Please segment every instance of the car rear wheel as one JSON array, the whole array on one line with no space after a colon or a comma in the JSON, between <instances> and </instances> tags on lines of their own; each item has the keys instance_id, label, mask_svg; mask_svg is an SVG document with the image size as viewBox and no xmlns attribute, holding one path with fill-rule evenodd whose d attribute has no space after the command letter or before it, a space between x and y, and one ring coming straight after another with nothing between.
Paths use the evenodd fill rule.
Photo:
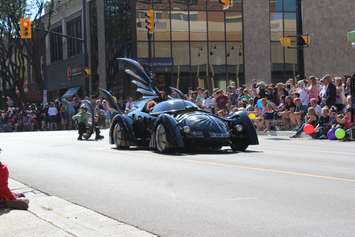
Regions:
<instances>
[{"instance_id":1,"label":"car rear wheel","mask_svg":"<svg viewBox=\"0 0 355 237\"><path fill-rule=\"evenodd\" d=\"M249 143L248 145L245 141L239 140L235 140L231 145L232 150L235 151L243 152L246 151L249 145Z\"/></svg>"},{"instance_id":2,"label":"car rear wheel","mask_svg":"<svg viewBox=\"0 0 355 237\"><path fill-rule=\"evenodd\" d=\"M157 150L161 153L166 153L170 151L171 149L171 147L168 141L167 136L166 130L163 124L159 124L156 129L155 135L156 145Z\"/></svg>"},{"instance_id":3,"label":"car rear wheel","mask_svg":"<svg viewBox=\"0 0 355 237\"><path fill-rule=\"evenodd\" d=\"M114 136L114 141L117 149L127 149L130 147L127 145L127 141L125 140L124 131L120 124L117 123L115 126L113 134Z\"/></svg>"}]
</instances>

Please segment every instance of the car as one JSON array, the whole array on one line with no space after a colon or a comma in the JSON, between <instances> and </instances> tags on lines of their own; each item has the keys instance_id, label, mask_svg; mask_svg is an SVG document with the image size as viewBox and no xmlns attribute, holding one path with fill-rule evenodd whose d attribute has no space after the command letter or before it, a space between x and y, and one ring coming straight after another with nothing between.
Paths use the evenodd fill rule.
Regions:
<instances>
[{"instance_id":1,"label":"car","mask_svg":"<svg viewBox=\"0 0 355 237\"><path fill-rule=\"evenodd\" d=\"M192 102L185 99L183 93L175 88L171 88L179 98L162 98L158 89L154 87L151 79L140 64L132 59L124 58L118 59L120 64L124 64L125 72L133 78L132 83L137 86L137 92L141 93L142 97L134 102L133 109L125 113L119 112L112 120L109 133L110 144L114 144L119 149L127 149L132 146L143 147L147 147L162 153L170 153L181 152L194 149L201 149L218 150L225 146L229 146L235 151L245 151L249 145L259 145L257 134L254 126L246 112L238 112L227 118L222 118L212 113L204 111Z\"/></svg>"}]
</instances>

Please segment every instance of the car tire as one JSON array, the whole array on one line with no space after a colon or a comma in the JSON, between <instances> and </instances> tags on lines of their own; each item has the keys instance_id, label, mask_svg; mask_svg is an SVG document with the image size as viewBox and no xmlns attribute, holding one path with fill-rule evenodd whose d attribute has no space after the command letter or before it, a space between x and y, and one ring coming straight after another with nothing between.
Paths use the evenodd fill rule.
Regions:
<instances>
[{"instance_id":1,"label":"car tire","mask_svg":"<svg viewBox=\"0 0 355 237\"><path fill-rule=\"evenodd\" d=\"M128 144L127 146L127 141L125 139L125 132L121 125L118 123L117 123L114 128L113 134L114 142L116 146L117 149L124 150L129 148Z\"/></svg>"},{"instance_id":2,"label":"car tire","mask_svg":"<svg viewBox=\"0 0 355 237\"><path fill-rule=\"evenodd\" d=\"M168 140L168 136L165 128L163 124L160 123L156 128L155 134L156 148L160 153L167 153L172 152L172 147Z\"/></svg>"},{"instance_id":3,"label":"car tire","mask_svg":"<svg viewBox=\"0 0 355 237\"><path fill-rule=\"evenodd\" d=\"M232 150L235 151L242 152L246 151L249 145L249 144L246 143L246 142L239 140L235 140L237 141L233 141L231 145Z\"/></svg>"}]
</instances>

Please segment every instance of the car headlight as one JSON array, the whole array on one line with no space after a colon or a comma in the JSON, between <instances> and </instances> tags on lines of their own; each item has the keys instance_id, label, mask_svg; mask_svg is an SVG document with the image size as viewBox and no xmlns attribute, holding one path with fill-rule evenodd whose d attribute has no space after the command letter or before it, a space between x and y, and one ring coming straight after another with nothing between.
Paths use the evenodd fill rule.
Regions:
<instances>
[{"instance_id":1,"label":"car headlight","mask_svg":"<svg viewBox=\"0 0 355 237\"><path fill-rule=\"evenodd\" d=\"M183 128L183 132L186 133L190 133L191 130L189 126L184 126Z\"/></svg>"},{"instance_id":2,"label":"car headlight","mask_svg":"<svg viewBox=\"0 0 355 237\"><path fill-rule=\"evenodd\" d=\"M242 125L238 124L235 126L235 128L238 132L242 132L244 128L243 127Z\"/></svg>"}]
</instances>

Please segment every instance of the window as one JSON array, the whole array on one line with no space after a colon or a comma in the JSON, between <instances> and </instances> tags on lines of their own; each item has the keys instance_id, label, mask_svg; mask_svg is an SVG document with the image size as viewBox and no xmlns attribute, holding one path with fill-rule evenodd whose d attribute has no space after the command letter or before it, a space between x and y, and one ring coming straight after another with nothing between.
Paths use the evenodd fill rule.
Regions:
<instances>
[{"instance_id":1,"label":"window","mask_svg":"<svg viewBox=\"0 0 355 237\"><path fill-rule=\"evenodd\" d=\"M51 62L55 62L58 61L63 60L63 47L62 36L61 36L54 34L50 34L50 48ZM53 29L52 28L52 32L56 32L57 33L62 34L62 26L59 26Z\"/></svg>"},{"instance_id":2,"label":"window","mask_svg":"<svg viewBox=\"0 0 355 237\"><path fill-rule=\"evenodd\" d=\"M81 25L81 17L78 17L72 20L67 23L67 35L78 38L78 39L82 38ZM68 57L71 57L82 53L82 43L80 40L68 38L68 48L67 46L68 53Z\"/></svg>"},{"instance_id":3,"label":"window","mask_svg":"<svg viewBox=\"0 0 355 237\"><path fill-rule=\"evenodd\" d=\"M155 32L153 36L152 49L153 63L152 70L156 78L161 77L171 78L172 85L186 92L190 88L202 87L211 90L216 87L224 89L232 80L243 85L244 79L244 70L242 46L243 19L242 10L242 0L231 0L232 6L227 10L223 10L219 0L154 0L150 1L138 0L136 7L136 21L137 51L136 55L138 59L148 57L148 48L147 29L145 29L145 13L147 8L151 8L154 10L156 19ZM164 67L157 65L159 61L169 60L171 65Z\"/></svg>"},{"instance_id":4,"label":"window","mask_svg":"<svg viewBox=\"0 0 355 237\"><path fill-rule=\"evenodd\" d=\"M280 39L283 37L290 37L293 42L297 34L296 0L270 0L270 20L271 42L272 77L273 82L285 81L289 78L294 77L298 74L297 69L297 49L291 48L285 48L281 46Z\"/></svg>"}]
</instances>

